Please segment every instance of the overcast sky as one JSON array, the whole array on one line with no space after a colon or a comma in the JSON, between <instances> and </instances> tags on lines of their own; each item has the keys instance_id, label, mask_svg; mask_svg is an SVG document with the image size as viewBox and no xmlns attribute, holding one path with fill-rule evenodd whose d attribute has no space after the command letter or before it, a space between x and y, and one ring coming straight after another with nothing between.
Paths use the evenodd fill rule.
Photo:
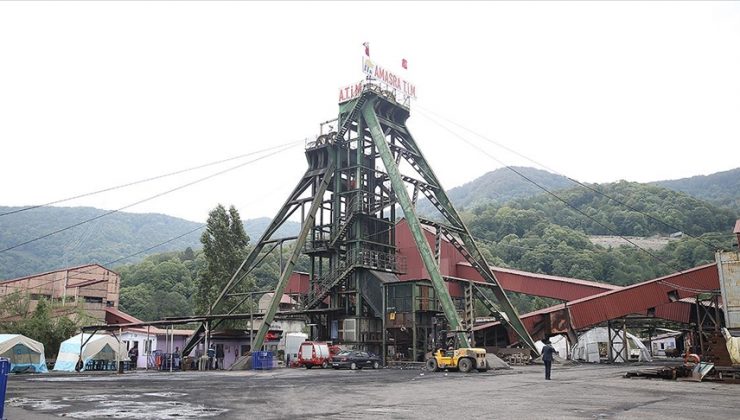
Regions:
<instances>
[{"instance_id":1,"label":"overcast sky","mask_svg":"<svg viewBox=\"0 0 740 420\"><path fill-rule=\"evenodd\" d=\"M419 2L342 3L58 2L0 3L0 205L38 204L316 136L320 122L337 117L338 88L361 79L362 42L369 41L372 60L403 75L415 84L418 96L408 126L446 188L458 186L502 165L435 124L452 120L561 173L586 182L609 182L623 179L642 182L712 173L740 167L740 2L469 3ZM305 169L302 145L127 210L134 212L157 212L203 222L216 203L234 204L245 218L274 215ZM147 184L60 204L116 209L243 162L249 158ZM506 164L537 166L454 126L454 130ZM409 70L400 69L401 58L408 59Z\"/></svg>"}]
</instances>

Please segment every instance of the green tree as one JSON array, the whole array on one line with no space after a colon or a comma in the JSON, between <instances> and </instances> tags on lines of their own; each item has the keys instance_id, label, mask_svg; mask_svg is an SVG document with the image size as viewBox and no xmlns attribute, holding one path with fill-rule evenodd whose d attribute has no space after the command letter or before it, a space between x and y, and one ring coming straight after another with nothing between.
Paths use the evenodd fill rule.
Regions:
<instances>
[{"instance_id":1,"label":"green tree","mask_svg":"<svg viewBox=\"0 0 740 420\"><path fill-rule=\"evenodd\" d=\"M6 297L0 301L0 315L9 316L15 320L0 322L0 333L21 334L40 342L44 345L45 354L48 359L54 359L62 342L72 336L77 332L80 323L89 323L87 316L80 307L71 308L72 312L62 316L54 310L56 306L44 299L39 300L33 312L29 314L30 302L28 295L15 293Z\"/></svg>"},{"instance_id":2,"label":"green tree","mask_svg":"<svg viewBox=\"0 0 740 420\"><path fill-rule=\"evenodd\" d=\"M171 316L185 316L193 314L192 301L196 289L193 281L200 266L196 263L198 256L193 256L195 260L182 261L183 252L170 252L150 256L144 261L138 264L127 265L119 269L121 276L120 305L122 310L142 320L156 320Z\"/></svg>"},{"instance_id":3,"label":"green tree","mask_svg":"<svg viewBox=\"0 0 740 420\"><path fill-rule=\"evenodd\" d=\"M232 206L227 210L220 204L210 212L206 228L201 237L206 264L197 279L195 302L196 313L207 313L210 305L216 299L223 288L236 271L247 254L249 239L245 231L238 211ZM242 283L241 289L248 289L252 281Z\"/></svg>"}]
</instances>

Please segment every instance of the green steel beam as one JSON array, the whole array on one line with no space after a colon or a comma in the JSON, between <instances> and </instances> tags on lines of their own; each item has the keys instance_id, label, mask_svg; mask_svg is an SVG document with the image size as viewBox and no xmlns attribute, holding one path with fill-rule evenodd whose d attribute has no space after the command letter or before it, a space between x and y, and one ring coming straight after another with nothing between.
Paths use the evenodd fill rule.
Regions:
<instances>
[{"instance_id":1,"label":"green steel beam","mask_svg":"<svg viewBox=\"0 0 740 420\"><path fill-rule=\"evenodd\" d=\"M290 203L298 198L311 184L311 182L315 177L309 174L308 169L285 202L274 219L271 222L255 246L244 260L224 287L218 297L210 306L207 315L211 315L232 289L236 287L249 273L252 269L256 258L264 248L265 244L290 215L294 212L298 205L291 205ZM183 354L187 354L202 340L201 336L205 331L205 323L201 323L194 333L185 343L183 347ZM241 303L235 306L229 313L234 312Z\"/></svg>"},{"instance_id":2,"label":"green steel beam","mask_svg":"<svg viewBox=\"0 0 740 420\"><path fill-rule=\"evenodd\" d=\"M411 232L421 256L425 267L431 278L432 283L451 328L457 332L459 342L466 347L470 346L462 324L458 316L446 285L436 263L431 249L424 236L422 228L395 160L383 133L379 122L373 108L375 100L369 100L362 109L362 114L386 169L398 202L403 210Z\"/></svg>"},{"instance_id":3,"label":"green steel beam","mask_svg":"<svg viewBox=\"0 0 740 420\"><path fill-rule=\"evenodd\" d=\"M327 190L336 168L336 163L332 160L326 169L320 184L316 190L313 197L312 203L303 223L300 233L296 241L294 249L282 272L269 306L264 316L261 324L254 341L251 351L255 349L260 349L263 345L265 336L276 313L281 299L289 278L298 259L302 252L306 239L314 224L316 214L324 199L324 195Z\"/></svg>"},{"instance_id":4,"label":"green steel beam","mask_svg":"<svg viewBox=\"0 0 740 420\"><path fill-rule=\"evenodd\" d=\"M230 291L240 283L252 269L252 265L257 257L264 247L265 243L284 222L295 209L298 206L289 204L295 200L312 184L309 182L315 178L310 176L307 170L303 177L281 208L276 216L271 222L255 246L241 264L227 284L225 285L217 299L213 302L209 308L208 315L212 314L213 312Z\"/></svg>"},{"instance_id":5,"label":"green steel beam","mask_svg":"<svg viewBox=\"0 0 740 420\"><path fill-rule=\"evenodd\" d=\"M452 218L449 222L459 229L458 233L470 255L470 262L487 282L492 286L492 290L499 304L509 319L509 324L532 352L538 353L534 341L522 323L518 313L512 304L490 268L491 267L484 258L472 236L446 194L439 181L410 134L401 138L405 145L418 155L414 160L421 170L420 174L428 184L438 186L437 188L431 187L436 199Z\"/></svg>"}]
</instances>

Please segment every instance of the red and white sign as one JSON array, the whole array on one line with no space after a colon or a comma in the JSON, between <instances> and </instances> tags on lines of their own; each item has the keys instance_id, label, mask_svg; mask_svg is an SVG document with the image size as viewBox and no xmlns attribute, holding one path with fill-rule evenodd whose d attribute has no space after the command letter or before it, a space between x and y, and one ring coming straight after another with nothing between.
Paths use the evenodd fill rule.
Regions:
<instances>
[{"instance_id":1,"label":"red and white sign","mask_svg":"<svg viewBox=\"0 0 740 420\"><path fill-rule=\"evenodd\" d=\"M358 98L362 94L365 84L378 84L383 88L394 92L397 100L407 100L410 98L416 99L416 89L414 85L395 74L374 63L367 56L363 58L363 72L368 76L367 80L358 82L340 89L338 101L340 104ZM404 58L404 65L406 61Z\"/></svg>"},{"instance_id":2,"label":"red and white sign","mask_svg":"<svg viewBox=\"0 0 740 420\"><path fill-rule=\"evenodd\" d=\"M339 103L346 102L355 99L360 96L363 90L363 82L362 81L340 89L339 96Z\"/></svg>"},{"instance_id":3,"label":"red and white sign","mask_svg":"<svg viewBox=\"0 0 740 420\"><path fill-rule=\"evenodd\" d=\"M372 60L368 57L364 57L363 62L363 72L369 76L387 85L405 97L416 98L416 89L414 85L388 70L372 62Z\"/></svg>"}]
</instances>

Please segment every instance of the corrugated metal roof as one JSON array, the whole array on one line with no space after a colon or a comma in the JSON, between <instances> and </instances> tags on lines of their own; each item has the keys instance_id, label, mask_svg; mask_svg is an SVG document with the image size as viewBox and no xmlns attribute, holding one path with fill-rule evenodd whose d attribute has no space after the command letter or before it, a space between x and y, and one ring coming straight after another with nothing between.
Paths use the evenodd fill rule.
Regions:
<instances>
[{"instance_id":1,"label":"corrugated metal roof","mask_svg":"<svg viewBox=\"0 0 740 420\"><path fill-rule=\"evenodd\" d=\"M584 329L612 319L617 319L632 314L647 314L650 309L655 308L654 317L685 323L689 323L693 306L690 298L702 292L719 288L719 278L715 263L703 266L614 290L528 313L520 317L526 328L533 335L543 327L556 331L560 329L560 324L569 316L573 328L577 330ZM498 326L498 321L479 325L474 328L476 331ZM680 301L672 302L667 294L675 290Z\"/></svg>"},{"instance_id":2,"label":"corrugated metal roof","mask_svg":"<svg viewBox=\"0 0 740 420\"><path fill-rule=\"evenodd\" d=\"M380 282L384 284L389 283L393 283L400 282L398 278L395 274L381 271L373 270L369 270L370 273L377 278Z\"/></svg>"},{"instance_id":3,"label":"corrugated metal roof","mask_svg":"<svg viewBox=\"0 0 740 420\"><path fill-rule=\"evenodd\" d=\"M671 299L667 294L674 291L679 299L690 297L705 291L715 290L719 288L719 277L715 264L709 264L703 266L626 287L568 303L572 324L575 329L580 329L597 324L606 320L619 318L634 313L642 313L650 308L656 308L656 317L658 307L671 303Z\"/></svg>"},{"instance_id":4,"label":"corrugated metal roof","mask_svg":"<svg viewBox=\"0 0 740 420\"><path fill-rule=\"evenodd\" d=\"M118 273L114 271L99 264L95 263L96 264L89 264L60 269L31 275L5 280L0 280L1 283L14 282L33 278L47 275L60 272L70 271L74 271L89 267L99 267L110 272L114 274L119 275Z\"/></svg>"},{"instance_id":5,"label":"corrugated metal roof","mask_svg":"<svg viewBox=\"0 0 740 420\"><path fill-rule=\"evenodd\" d=\"M491 268L501 287L508 291L568 301L579 299L608 291L622 289L619 286L584 280L555 276L496 267ZM468 263L457 263L457 277L475 281L483 282L482 276Z\"/></svg>"}]
</instances>

